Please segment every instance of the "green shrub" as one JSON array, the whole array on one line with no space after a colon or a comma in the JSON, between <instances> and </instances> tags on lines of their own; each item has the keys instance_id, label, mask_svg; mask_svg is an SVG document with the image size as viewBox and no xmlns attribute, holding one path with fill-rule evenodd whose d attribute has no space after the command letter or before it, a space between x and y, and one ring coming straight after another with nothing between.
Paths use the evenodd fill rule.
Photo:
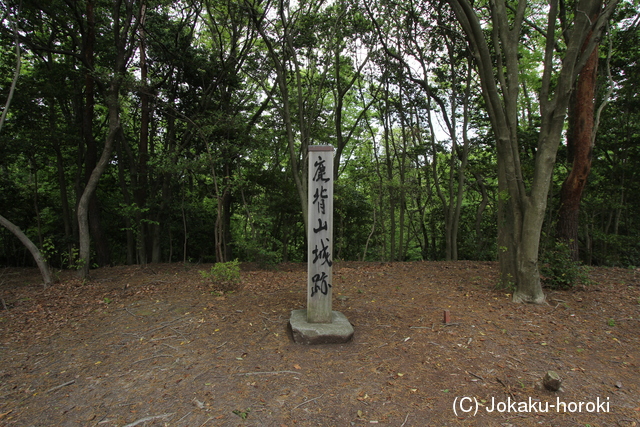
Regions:
<instances>
[{"instance_id":1,"label":"green shrub","mask_svg":"<svg viewBox=\"0 0 640 427\"><path fill-rule=\"evenodd\" d=\"M579 262L573 261L569 245L565 242L559 240L555 240L551 247L546 249L542 255L541 262L540 272L542 276L543 283L551 289L569 289L579 284L585 285L590 283L588 275L589 271L588 268Z\"/></svg>"},{"instance_id":2,"label":"green shrub","mask_svg":"<svg viewBox=\"0 0 640 427\"><path fill-rule=\"evenodd\" d=\"M240 277L240 262L237 260L227 262L214 264L209 271L200 271L201 276L205 279L210 280L213 286L217 289L223 291L231 291L236 290L241 280Z\"/></svg>"}]
</instances>

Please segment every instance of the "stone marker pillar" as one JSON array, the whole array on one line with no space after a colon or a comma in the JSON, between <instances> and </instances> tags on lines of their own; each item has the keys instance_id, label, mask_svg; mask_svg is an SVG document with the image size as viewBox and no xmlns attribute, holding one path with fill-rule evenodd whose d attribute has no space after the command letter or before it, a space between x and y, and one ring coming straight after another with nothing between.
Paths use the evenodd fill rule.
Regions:
<instances>
[{"instance_id":1,"label":"stone marker pillar","mask_svg":"<svg viewBox=\"0 0 640 427\"><path fill-rule=\"evenodd\" d=\"M333 160L334 148L330 146L309 146L308 205L308 251L307 310L292 310L290 324L294 340L301 344L343 343L349 341L353 335L354 331L352 326L343 314L332 310L333 222Z\"/></svg>"},{"instance_id":2,"label":"stone marker pillar","mask_svg":"<svg viewBox=\"0 0 640 427\"><path fill-rule=\"evenodd\" d=\"M307 240L308 244L307 313L307 322L312 323L331 323L332 309L332 289L333 213L333 146L309 146L308 203L308 221Z\"/></svg>"}]
</instances>

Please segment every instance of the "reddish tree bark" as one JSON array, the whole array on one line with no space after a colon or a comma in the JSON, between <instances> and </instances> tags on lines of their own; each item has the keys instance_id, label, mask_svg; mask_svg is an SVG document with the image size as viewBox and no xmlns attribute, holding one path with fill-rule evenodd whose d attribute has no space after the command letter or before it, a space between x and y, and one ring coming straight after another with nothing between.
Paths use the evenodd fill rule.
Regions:
<instances>
[{"instance_id":1,"label":"reddish tree bark","mask_svg":"<svg viewBox=\"0 0 640 427\"><path fill-rule=\"evenodd\" d=\"M583 193L591 167L592 158L594 123L594 103L598 58L598 49L596 45L580 74L577 82L575 91L569 111L569 130L567 139L568 151L568 161L572 163L571 171L563 183L560 194L560 205L556 233L557 238L566 242L569 246L573 260L578 262L579 256L578 234L580 205Z\"/></svg>"}]
</instances>

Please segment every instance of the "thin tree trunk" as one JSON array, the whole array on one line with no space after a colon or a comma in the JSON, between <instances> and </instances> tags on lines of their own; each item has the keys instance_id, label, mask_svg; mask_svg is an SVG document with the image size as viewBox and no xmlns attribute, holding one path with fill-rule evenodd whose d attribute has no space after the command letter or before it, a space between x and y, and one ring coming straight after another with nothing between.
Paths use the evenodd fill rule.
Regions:
<instances>
[{"instance_id":1,"label":"thin tree trunk","mask_svg":"<svg viewBox=\"0 0 640 427\"><path fill-rule=\"evenodd\" d=\"M118 167L118 176L123 199L127 207L132 205L131 197L125 178L125 160L126 156L123 148L124 142L123 138L119 138L119 141L117 145ZM136 244L133 232L133 226L130 213L126 212L123 217L125 224L127 254L126 257L126 261L127 265L131 265L135 263L135 252Z\"/></svg>"},{"instance_id":2,"label":"thin tree trunk","mask_svg":"<svg viewBox=\"0 0 640 427\"><path fill-rule=\"evenodd\" d=\"M6 228L11 232L25 245L32 255L40 271L43 278L45 288L52 283L52 277L48 266L37 247L20 229L20 228L4 217L0 214L0 224Z\"/></svg>"},{"instance_id":3,"label":"thin tree trunk","mask_svg":"<svg viewBox=\"0 0 640 427\"><path fill-rule=\"evenodd\" d=\"M80 259L82 263L79 273L81 278L87 278L89 274L90 262L90 243L89 220L88 216L89 212L89 206L91 199L95 193L98 182L109 161L115 139L120 129L119 107L118 96L120 85L118 81L114 80L111 84L107 99L109 114L109 130L101 156L90 176L78 204L78 215L80 250Z\"/></svg>"},{"instance_id":4,"label":"thin tree trunk","mask_svg":"<svg viewBox=\"0 0 640 427\"><path fill-rule=\"evenodd\" d=\"M481 226L483 214L485 210L489 203L488 192L487 192L483 177L479 173L475 172L474 176L479 187L482 199L476 211L475 231L476 235L476 253L478 254L482 252L483 250L485 240L482 236Z\"/></svg>"},{"instance_id":5,"label":"thin tree trunk","mask_svg":"<svg viewBox=\"0 0 640 427\"><path fill-rule=\"evenodd\" d=\"M70 213L68 196L64 171L64 162L59 144L55 143L54 147L56 154L57 177L60 190L60 195L62 208L62 212L65 234L65 239L70 262L71 262L72 250L72 240L73 236L72 227L71 213Z\"/></svg>"},{"instance_id":6,"label":"thin tree trunk","mask_svg":"<svg viewBox=\"0 0 640 427\"><path fill-rule=\"evenodd\" d=\"M20 75L21 65L21 50L17 22L13 24L14 30L14 34L16 45L16 62L13 79L12 80L6 102L2 113L0 116L0 131L1 131L7 116L9 109L11 103L14 95L18 79ZM0 142L0 147L5 144Z\"/></svg>"},{"instance_id":7,"label":"thin tree trunk","mask_svg":"<svg viewBox=\"0 0 640 427\"><path fill-rule=\"evenodd\" d=\"M85 104L83 114L82 134L86 147L84 163L85 169L85 186L87 186L93 171L96 167L98 159L98 148L93 133L93 126L95 99L95 80L92 72L94 61L94 50L96 37L95 30L95 24L94 1L89 1L86 6L87 20L87 30L84 47L84 60L88 68L85 74ZM107 241L102 229L99 203L93 190L89 198L87 207L90 232L95 244L97 263L101 265L109 265L110 258Z\"/></svg>"},{"instance_id":8,"label":"thin tree trunk","mask_svg":"<svg viewBox=\"0 0 640 427\"><path fill-rule=\"evenodd\" d=\"M147 199L147 166L149 155L148 149L149 143L149 128L150 116L149 97L147 85L147 76L146 45L144 35L144 30L140 29L139 33L140 41L139 45L140 65L140 77L142 85L142 89L140 93L141 111L140 131L138 148L137 185L135 192L135 199L137 206L136 214L137 230L137 243L138 257L139 261L142 265L146 265L148 256L146 242L147 228L145 218L146 216L145 211ZM141 22L144 26L146 8L143 3L141 15Z\"/></svg>"},{"instance_id":9,"label":"thin tree trunk","mask_svg":"<svg viewBox=\"0 0 640 427\"><path fill-rule=\"evenodd\" d=\"M183 263L186 264L187 260L187 247L188 237L187 222L184 207L184 196L183 194L182 205L181 203L181 208L183 227L184 238L183 249Z\"/></svg>"},{"instance_id":10,"label":"thin tree trunk","mask_svg":"<svg viewBox=\"0 0 640 427\"><path fill-rule=\"evenodd\" d=\"M383 138L385 146L385 161L387 176L386 175L389 200L389 238L390 242L389 251L389 261L396 261L396 200L397 202L396 191L393 184L393 162L391 150L389 142L393 137L390 120L390 108L388 96L389 96L388 87L385 90L385 117L383 118L384 128L384 134Z\"/></svg>"},{"instance_id":11,"label":"thin tree trunk","mask_svg":"<svg viewBox=\"0 0 640 427\"><path fill-rule=\"evenodd\" d=\"M121 130L119 110L120 106L120 91L129 58L133 55L135 48L130 42L131 35L136 34L139 23L137 12L131 4L121 10L121 2L116 2L113 9L114 51L115 55L113 70L114 74L105 90L104 96L108 117L108 130L102 153L91 173L78 203L79 249L81 267L78 274L83 278L87 278L89 273L91 249L91 240L89 230L89 212L91 199L94 197L98 182L109 162L115 141ZM94 20L93 13L93 4L90 0L87 4L87 19L89 23L88 47L85 53L91 62L93 58L93 50L92 41L95 37L95 32L91 24ZM96 250L100 260L100 252L107 247L105 238L96 242Z\"/></svg>"}]
</instances>

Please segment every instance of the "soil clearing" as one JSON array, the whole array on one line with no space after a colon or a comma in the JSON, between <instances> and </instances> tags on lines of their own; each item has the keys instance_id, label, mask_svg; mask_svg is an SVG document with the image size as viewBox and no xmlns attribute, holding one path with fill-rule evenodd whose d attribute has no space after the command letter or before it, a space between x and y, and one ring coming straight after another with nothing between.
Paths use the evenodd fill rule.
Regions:
<instances>
[{"instance_id":1,"label":"soil clearing","mask_svg":"<svg viewBox=\"0 0 640 427\"><path fill-rule=\"evenodd\" d=\"M60 282L43 291L36 269L4 269L0 274L0 426L360 426L375 424L393 426L640 426L640 270L595 268L590 272L594 285L547 293L548 304L536 306L511 303L508 292L495 289L498 264L477 262L358 263L346 262L334 264L333 309L344 313L356 330L352 341L343 345L306 346L293 343L287 326L291 310L306 308L306 264L284 264L271 271L243 264L242 284L235 292L220 294L198 274L212 266L172 264L102 268L92 271L92 281L81 282L63 271ZM540 380L551 369L564 379L560 392L546 391ZM445 309L450 313L449 323L444 322Z\"/></svg>"}]
</instances>

